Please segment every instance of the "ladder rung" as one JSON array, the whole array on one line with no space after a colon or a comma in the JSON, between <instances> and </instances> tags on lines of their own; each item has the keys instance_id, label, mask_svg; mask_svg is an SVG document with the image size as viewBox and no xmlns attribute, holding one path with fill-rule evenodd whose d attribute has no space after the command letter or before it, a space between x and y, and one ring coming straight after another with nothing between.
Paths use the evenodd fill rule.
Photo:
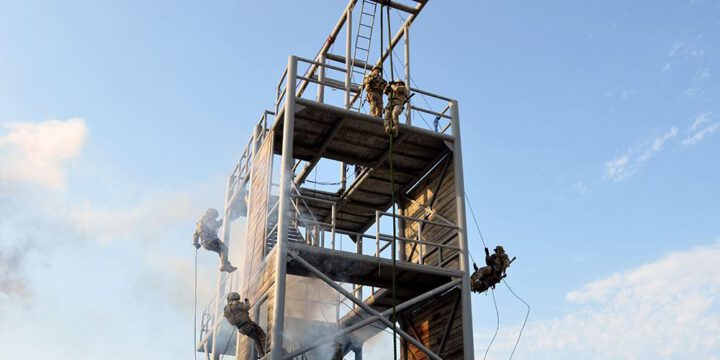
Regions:
<instances>
[{"instance_id":1,"label":"ladder rung","mask_svg":"<svg viewBox=\"0 0 720 360\"><path fill-rule=\"evenodd\" d=\"M364 51L368 51L369 49L364 48L357 46L356 49L359 49Z\"/></svg>"},{"instance_id":2,"label":"ladder rung","mask_svg":"<svg viewBox=\"0 0 720 360\"><path fill-rule=\"evenodd\" d=\"M365 15L372 16L374 17L375 14L373 13L369 13L362 11L364 12L360 12Z\"/></svg>"},{"instance_id":3,"label":"ladder rung","mask_svg":"<svg viewBox=\"0 0 720 360\"><path fill-rule=\"evenodd\" d=\"M372 38L368 37L358 34L357 36L361 38L363 38L369 40Z\"/></svg>"},{"instance_id":4,"label":"ladder rung","mask_svg":"<svg viewBox=\"0 0 720 360\"><path fill-rule=\"evenodd\" d=\"M363 26L368 28L372 28L372 26L361 23L360 22L360 26Z\"/></svg>"}]
</instances>

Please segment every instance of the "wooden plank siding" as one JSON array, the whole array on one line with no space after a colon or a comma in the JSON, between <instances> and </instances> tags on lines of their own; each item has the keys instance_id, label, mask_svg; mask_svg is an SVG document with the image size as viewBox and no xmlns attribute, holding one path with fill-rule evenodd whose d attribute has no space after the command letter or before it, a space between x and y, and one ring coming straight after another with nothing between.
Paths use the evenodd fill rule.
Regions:
<instances>
[{"instance_id":1,"label":"wooden plank siding","mask_svg":"<svg viewBox=\"0 0 720 360\"><path fill-rule=\"evenodd\" d=\"M401 205L405 216L424 219L442 223L449 221L455 224L457 220L456 195L453 157L448 156L420 183L404 198ZM456 289L441 296L407 314L406 321L403 325L406 331L414 331L425 346L434 352L439 353L441 340L447 326L449 317L457 303L457 295L460 290ZM443 352L438 355L447 360L463 359L462 326L462 309L458 307L451 322L449 336ZM423 257L422 263L434 266L440 264L445 268L458 270L460 267L458 251L423 245L422 251ZM421 232L423 243L439 243L457 247L459 240L456 229L426 223ZM428 359L427 355L409 343L403 342L403 359L414 360ZM407 243L404 247L405 257L413 263L420 263L420 245ZM400 230L406 238L417 239L420 222L405 221L405 228Z\"/></svg>"}]
</instances>

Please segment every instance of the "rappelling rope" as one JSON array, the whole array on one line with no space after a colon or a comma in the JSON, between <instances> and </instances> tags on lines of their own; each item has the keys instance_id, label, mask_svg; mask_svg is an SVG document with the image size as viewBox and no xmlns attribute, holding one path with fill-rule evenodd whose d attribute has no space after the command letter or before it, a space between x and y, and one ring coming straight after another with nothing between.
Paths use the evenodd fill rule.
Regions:
<instances>
[{"instance_id":1,"label":"rappelling rope","mask_svg":"<svg viewBox=\"0 0 720 360\"><path fill-rule=\"evenodd\" d=\"M196 248L195 251L194 274L194 313L193 332L194 356L195 360L197 360L197 282L198 264L197 266L198 260L198 248Z\"/></svg>"},{"instance_id":2,"label":"rappelling rope","mask_svg":"<svg viewBox=\"0 0 720 360\"><path fill-rule=\"evenodd\" d=\"M503 281L510 292L527 307L527 312L521 328L519 332L518 337L515 344L509 359L511 360L517 348L521 338L522 334L527 322L531 309L530 305L524 300L514 292L504 278Z\"/></svg>"},{"instance_id":3,"label":"rappelling rope","mask_svg":"<svg viewBox=\"0 0 720 360\"><path fill-rule=\"evenodd\" d=\"M493 299L495 311L496 311L496 327L495 332L491 340L486 349L483 359L485 360L493 343L497 336L499 331L500 321L499 316L499 312L496 299L494 293L494 289L491 288L491 294Z\"/></svg>"},{"instance_id":4,"label":"rappelling rope","mask_svg":"<svg viewBox=\"0 0 720 360\"><path fill-rule=\"evenodd\" d=\"M484 239L477 220L476 217L475 213L470 201L469 197L465 193L465 197L467 201L469 209L470 209L473 220L477 230L479 234L484 247L487 248L487 245ZM472 256L471 252L468 251L468 253L474 263L476 262Z\"/></svg>"},{"instance_id":5,"label":"rappelling rope","mask_svg":"<svg viewBox=\"0 0 720 360\"><path fill-rule=\"evenodd\" d=\"M531 309L530 305L523 299L515 293L504 278L502 280L510 292L520 301L527 307L527 311L512 352L509 359L511 360L518 346L524 329L528 320ZM484 246L487 248L487 246L483 237L469 198L466 193L465 197L476 227ZM492 292L493 300L495 304L496 313L497 317L497 327L494 335L489 344L485 354L486 359L489 350L497 335L499 328L499 312L497 308L497 305L493 290ZM469 251L468 253L472 259L472 256Z\"/></svg>"},{"instance_id":6,"label":"rappelling rope","mask_svg":"<svg viewBox=\"0 0 720 360\"><path fill-rule=\"evenodd\" d=\"M397 360L397 327L396 323L397 319L396 308L396 273L397 251L397 229L396 224L397 220L396 211L396 199L394 177L393 153L394 147L394 137L391 130L389 137L389 162L391 193L392 218L393 232L393 238L391 246L392 258L392 325L393 335L393 358ZM391 34L390 12L390 8L386 7L388 34L388 44L391 44L390 34ZM391 76L391 81L394 81L393 62L392 52L389 53ZM382 6L381 4L381 25L382 23ZM397 124L392 123L391 128Z\"/></svg>"},{"instance_id":7,"label":"rappelling rope","mask_svg":"<svg viewBox=\"0 0 720 360\"><path fill-rule=\"evenodd\" d=\"M396 263L397 259L396 250L397 233L396 222L395 188L394 181L394 170L392 152L393 154L393 135L389 134L390 142L390 150L389 154L390 170L391 194L391 199L393 219L393 228L392 255L392 300L393 308L392 313L393 317L392 321L393 327L393 351L394 359L397 359L397 336L396 319L397 321L396 312Z\"/></svg>"}]
</instances>

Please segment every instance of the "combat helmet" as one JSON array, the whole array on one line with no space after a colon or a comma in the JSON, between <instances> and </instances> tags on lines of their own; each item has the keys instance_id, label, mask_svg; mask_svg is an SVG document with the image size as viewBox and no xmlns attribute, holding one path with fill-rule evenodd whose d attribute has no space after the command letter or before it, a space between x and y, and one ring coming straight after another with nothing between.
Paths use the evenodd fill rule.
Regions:
<instances>
[{"instance_id":1,"label":"combat helmet","mask_svg":"<svg viewBox=\"0 0 720 360\"><path fill-rule=\"evenodd\" d=\"M240 296L239 293L235 292L230 292L227 296L227 301L236 301L240 300Z\"/></svg>"}]
</instances>

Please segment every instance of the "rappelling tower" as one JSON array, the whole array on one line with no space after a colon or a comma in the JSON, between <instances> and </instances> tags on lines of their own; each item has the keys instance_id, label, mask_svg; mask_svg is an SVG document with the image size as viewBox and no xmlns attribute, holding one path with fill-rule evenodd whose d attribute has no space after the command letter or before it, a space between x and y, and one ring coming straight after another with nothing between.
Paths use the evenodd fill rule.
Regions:
<instances>
[{"instance_id":1,"label":"rappelling tower","mask_svg":"<svg viewBox=\"0 0 720 360\"><path fill-rule=\"evenodd\" d=\"M290 56L276 88L275 108L264 113L227 183L222 239L231 249L231 256L240 269L230 275L219 273L216 298L208 305L201 322L198 348L209 360L231 355L240 360L256 359L252 345L221 317L225 294L232 289L255 305L250 315L268 332L267 359L330 359L334 350L354 359L362 358L364 343L396 324L402 359L473 359L473 349L463 176L458 101L417 88L410 72L410 26L429 1L425 0L382 1L351 0L315 58ZM361 86L364 74L375 64L384 65L384 77L404 80L416 96L408 103L397 137L391 143L381 119L368 115ZM332 182L312 180L322 167L337 166L340 175ZM233 224L246 222L243 237L230 239ZM392 350L386 350L387 359L393 358ZM377 61L368 62L376 51Z\"/></svg>"}]
</instances>

